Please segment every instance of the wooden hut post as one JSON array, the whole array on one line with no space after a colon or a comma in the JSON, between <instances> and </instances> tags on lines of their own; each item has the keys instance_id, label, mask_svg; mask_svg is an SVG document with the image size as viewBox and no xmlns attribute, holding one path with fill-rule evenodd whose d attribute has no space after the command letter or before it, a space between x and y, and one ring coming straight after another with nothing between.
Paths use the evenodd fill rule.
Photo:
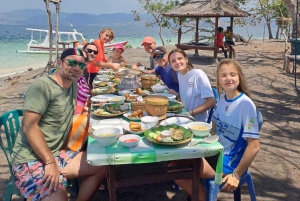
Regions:
<instances>
[{"instance_id":1,"label":"wooden hut post","mask_svg":"<svg viewBox=\"0 0 300 201\"><path fill-rule=\"evenodd\" d=\"M199 40L199 30L198 32L199 26L199 17L197 17L196 20L196 25L195 40L195 44L198 44ZM195 49L195 53L194 56L199 56L198 49Z\"/></svg>"},{"instance_id":2,"label":"wooden hut post","mask_svg":"<svg viewBox=\"0 0 300 201\"><path fill-rule=\"evenodd\" d=\"M220 25L218 25L219 19L219 17L216 17L215 20L215 30L214 43L214 47L216 47L214 51L214 58L217 62L217 55L218 51L217 42L218 26Z\"/></svg>"},{"instance_id":3,"label":"wooden hut post","mask_svg":"<svg viewBox=\"0 0 300 201\"><path fill-rule=\"evenodd\" d=\"M230 25L232 29L232 32L234 32L233 29L233 21L234 17L230 17Z\"/></svg>"},{"instance_id":4,"label":"wooden hut post","mask_svg":"<svg viewBox=\"0 0 300 201\"><path fill-rule=\"evenodd\" d=\"M179 24L178 35L178 44L182 43L181 42L181 32L182 34L181 29L182 23L182 19L180 16L179 20Z\"/></svg>"}]
</instances>

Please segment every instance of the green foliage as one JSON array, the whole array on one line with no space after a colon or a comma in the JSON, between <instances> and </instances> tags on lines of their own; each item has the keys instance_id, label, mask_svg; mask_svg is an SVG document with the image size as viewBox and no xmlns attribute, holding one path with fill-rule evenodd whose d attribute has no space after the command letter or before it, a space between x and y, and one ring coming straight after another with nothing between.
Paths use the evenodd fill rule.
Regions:
<instances>
[{"instance_id":1,"label":"green foliage","mask_svg":"<svg viewBox=\"0 0 300 201\"><path fill-rule=\"evenodd\" d=\"M126 44L125 47L125 49L132 49L132 45L128 44Z\"/></svg>"},{"instance_id":2,"label":"green foliage","mask_svg":"<svg viewBox=\"0 0 300 201\"><path fill-rule=\"evenodd\" d=\"M170 19L171 18L165 17L162 14L170 10L180 3L178 0L169 0L165 2L162 0L138 0L142 7L141 11L134 10L130 11L134 14L134 18L136 21L140 21L140 13L144 12L145 10L148 14L152 15L153 19L144 23L147 27L151 27L155 25L157 25L160 27L159 31L159 35L163 45L164 45L164 41L162 35L162 30L163 28L167 28L171 26Z\"/></svg>"}]
</instances>

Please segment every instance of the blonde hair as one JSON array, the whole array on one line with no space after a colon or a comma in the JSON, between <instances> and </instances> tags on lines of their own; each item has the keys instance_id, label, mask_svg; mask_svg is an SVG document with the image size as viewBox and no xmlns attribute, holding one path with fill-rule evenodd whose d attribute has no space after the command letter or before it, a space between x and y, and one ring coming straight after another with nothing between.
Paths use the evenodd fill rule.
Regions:
<instances>
[{"instance_id":1,"label":"blonde hair","mask_svg":"<svg viewBox=\"0 0 300 201\"><path fill-rule=\"evenodd\" d=\"M188 60L187 65L186 63L187 67L187 72L192 69L194 69L194 67L190 61L187 55L182 49L176 48L177 49L173 49L168 55L168 61L170 65L171 61L170 63L170 57L172 54L178 52L176 53L181 53L184 57L184 58Z\"/></svg>"},{"instance_id":2,"label":"blonde hair","mask_svg":"<svg viewBox=\"0 0 300 201\"><path fill-rule=\"evenodd\" d=\"M100 31L99 36L99 38L101 34L107 32L108 32L109 36L110 34L110 39L113 40L115 36L114 33L115 32L111 29L106 27L107 28L104 28Z\"/></svg>"},{"instance_id":3,"label":"blonde hair","mask_svg":"<svg viewBox=\"0 0 300 201\"><path fill-rule=\"evenodd\" d=\"M246 81L245 77L242 70L243 69L242 65L238 62L234 60L230 59L222 59L219 64L217 68L217 90L220 97L220 88L221 88L219 80L219 75L218 77L219 70L224 64L231 65L237 70L239 77L239 84L237 88L238 91L242 92L250 98L251 98L248 87Z\"/></svg>"}]
</instances>

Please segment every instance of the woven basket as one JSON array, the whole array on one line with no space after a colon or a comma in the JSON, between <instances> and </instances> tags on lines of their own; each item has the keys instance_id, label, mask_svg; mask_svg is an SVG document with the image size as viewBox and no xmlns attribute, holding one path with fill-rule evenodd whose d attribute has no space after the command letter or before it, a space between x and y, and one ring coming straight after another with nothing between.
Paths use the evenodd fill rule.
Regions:
<instances>
[{"instance_id":1,"label":"woven basket","mask_svg":"<svg viewBox=\"0 0 300 201\"><path fill-rule=\"evenodd\" d=\"M147 113L152 116L156 116L159 117L160 120L166 118L166 114L167 112L169 99L167 97L156 95L150 95L152 96L147 96L145 99L145 108Z\"/></svg>"},{"instance_id":2,"label":"woven basket","mask_svg":"<svg viewBox=\"0 0 300 201\"><path fill-rule=\"evenodd\" d=\"M151 86L156 85L158 77L156 76L152 76L146 75L141 77L141 82L142 86L144 89L152 92L152 90Z\"/></svg>"},{"instance_id":3,"label":"woven basket","mask_svg":"<svg viewBox=\"0 0 300 201\"><path fill-rule=\"evenodd\" d=\"M131 102L131 110L134 111L138 111L136 110L141 109L142 111L146 111L145 106L145 102Z\"/></svg>"}]
</instances>

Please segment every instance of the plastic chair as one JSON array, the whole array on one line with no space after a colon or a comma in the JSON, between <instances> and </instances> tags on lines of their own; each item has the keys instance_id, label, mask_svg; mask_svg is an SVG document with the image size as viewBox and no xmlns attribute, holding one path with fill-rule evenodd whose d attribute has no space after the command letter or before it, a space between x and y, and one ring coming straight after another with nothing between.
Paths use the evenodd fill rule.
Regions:
<instances>
[{"instance_id":1,"label":"plastic chair","mask_svg":"<svg viewBox=\"0 0 300 201\"><path fill-rule=\"evenodd\" d=\"M247 171L241 178L238 188L233 192L234 194L234 201L241 201L241 191L240 186L241 186L247 183L250 196L250 200L252 201L256 201L256 198L254 186L251 174L247 169ZM213 178L211 179L203 179L206 191L206 201L216 201L219 190L223 187L223 185L219 185L214 183L214 179ZM261 129L263 122L263 117L260 111L257 108L256 114L257 112L257 117L259 130Z\"/></svg>"},{"instance_id":2,"label":"plastic chair","mask_svg":"<svg viewBox=\"0 0 300 201\"><path fill-rule=\"evenodd\" d=\"M218 100L218 92L216 88L214 87L212 87L212 90L214 94L215 102L216 104ZM215 107L211 108L209 111L209 115L207 121L208 124L209 122L210 124L211 120Z\"/></svg>"},{"instance_id":3,"label":"plastic chair","mask_svg":"<svg viewBox=\"0 0 300 201\"><path fill-rule=\"evenodd\" d=\"M0 116L0 128L1 130L3 126L4 127L4 131L5 133L7 146L5 146L4 142L4 138L3 140L1 136L0 139L0 145L6 157L11 175L10 176L9 182L6 189L4 201L10 201L12 197L13 194L17 195L21 197L21 195L19 191L16 187L14 183L12 168L11 163L11 155L13 151L13 147L16 139L17 134L20 128L19 116L20 117L24 116L23 115L23 110L19 109L15 110L12 110L8 112L7 112ZM25 197L24 200L26 200Z\"/></svg>"}]
</instances>

